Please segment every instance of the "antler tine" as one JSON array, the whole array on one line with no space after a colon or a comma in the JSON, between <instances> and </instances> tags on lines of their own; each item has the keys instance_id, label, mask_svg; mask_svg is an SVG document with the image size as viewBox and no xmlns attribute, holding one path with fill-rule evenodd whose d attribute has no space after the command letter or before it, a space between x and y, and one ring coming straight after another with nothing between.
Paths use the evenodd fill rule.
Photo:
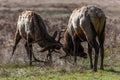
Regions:
<instances>
[{"instance_id":1,"label":"antler tine","mask_svg":"<svg viewBox=\"0 0 120 80\"><path fill-rule=\"evenodd\" d=\"M57 36L58 32L56 30L53 35L54 40Z\"/></svg>"},{"instance_id":2,"label":"antler tine","mask_svg":"<svg viewBox=\"0 0 120 80\"><path fill-rule=\"evenodd\" d=\"M59 51L53 50L55 53L61 53Z\"/></svg>"},{"instance_id":3,"label":"antler tine","mask_svg":"<svg viewBox=\"0 0 120 80\"><path fill-rule=\"evenodd\" d=\"M61 39L62 38L64 37L60 35L67 30L65 29L67 28L63 29L59 32L58 39L59 43Z\"/></svg>"}]
</instances>

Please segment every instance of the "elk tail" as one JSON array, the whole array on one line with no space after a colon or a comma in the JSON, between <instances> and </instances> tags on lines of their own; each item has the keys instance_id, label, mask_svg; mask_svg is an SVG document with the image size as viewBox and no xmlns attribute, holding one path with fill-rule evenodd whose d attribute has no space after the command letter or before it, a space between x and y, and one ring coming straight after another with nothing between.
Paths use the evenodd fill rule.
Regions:
<instances>
[{"instance_id":1,"label":"elk tail","mask_svg":"<svg viewBox=\"0 0 120 80\"><path fill-rule=\"evenodd\" d=\"M97 33L95 29L95 27L93 23L91 17L90 19L90 15L89 14L89 19L92 30L94 34L95 37L97 34Z\"/></svg>"}]
</instances>

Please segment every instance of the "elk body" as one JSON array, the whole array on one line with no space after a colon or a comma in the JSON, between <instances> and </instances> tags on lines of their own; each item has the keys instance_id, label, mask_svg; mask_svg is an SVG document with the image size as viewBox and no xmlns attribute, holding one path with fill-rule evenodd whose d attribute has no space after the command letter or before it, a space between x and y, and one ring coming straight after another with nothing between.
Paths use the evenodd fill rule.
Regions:
<instances>
[{"instance_id":1,"label":"elk body","mask_svg":"<svg viewBox=\"0 0 120 80\"><path fill-rule=\"evenodd\" d=\"M72 40L72 36L69 34L68 29L66 29L64 34L64 38L63 51L66 53L65 56L60 57L63 58L64 58L68 56L74 56L73 52L74 50L74 46ZM76 36L77 50L76 56L80 57L87 58L87 54L84 52L84 48L82 47L78 37Z\"/></svg>"},{"instance_id":2,"label":"elk body","mask_svg":"<svg viewBox=\"0 0 120 80\"><path fill-rule=\"evenodd\" d=\"M17 45L22 38L24 38L26 41L25 46L28 56L29 60L30 58L30 63L28 64L32 65L32 57L37 61L38 61L35 57L32 51L32 43L36 43L34 42L38 43L38 44L42 49L41 51L43 52L49 50L47 51L51 52L51 50L55 50L55 49L59 50L62 46L62 44L58 41L55 40L55 38L57 34L57 32L55 32L53 36L50 36L47 31L46 27L41 17L39 17L41 16L32 11L25 11L23 12L19 15L19 16L17 24L17 27L15 35L15 41L12 53L12 57L13 55ZM49 52L48 56L50 54Z\"/></svg>"},{"instance_id":3,"label":"elk body","mask_svg":"<svg viewBox=\"0 0 120 80\"><path fill-rule=\"evenodd\" d=\"M87 41L88 45L88 52L90 60L90 64L91 68L95 71L97 71L97 67L99 52L99 48L100 50L101 62L100 69L104 69L103 67L104 51L104 44L105 34L105 30L106 18L104 13L101 9L94 6L86 6L79 8L75 9L71 15L69 20L67 29L67 33L69 33L69 35L73 44L74 62L76 65L76 61L77 57L76 58L78 51L77 53L78 49L78 46L82 44L79 44L84 41ZM94 49L95 53L94 59L94 63L93 65L92 58L92 48ZM77 39L78 37L79 39L79 40ZM79 41L80 43L77 42Z\"/></svg>"}]
</instances>

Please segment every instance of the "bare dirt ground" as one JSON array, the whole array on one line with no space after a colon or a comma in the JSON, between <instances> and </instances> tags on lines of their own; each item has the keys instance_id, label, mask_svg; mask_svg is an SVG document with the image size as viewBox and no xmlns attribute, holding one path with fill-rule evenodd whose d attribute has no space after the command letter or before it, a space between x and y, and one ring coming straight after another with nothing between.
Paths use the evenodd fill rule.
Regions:
<instances>
[{"instance_id":1,"label":"bare dirt ground","mask_svg":"<svg viewBox=\"0 0 120 80\"><path fill-rule=\"evenodd\" d=\"M41 16L44 20L47 27L48 31L51 36L55 30L59 31L67 27L68 20L72 10L78 7L86 5L96 5L101 8L102 8L105 13L107 17L106 31L106 35L105 48L106 53L110 54L110 59L112 56L117 56L117 60L118 59L120 58L120 53L119 55L120 49L120 1L118 0L96 0L83 0L85 1L77 0L63 0L65 1L59 0L0 0L0 64L4 64L8 63L12 50L12 48L14 40L14 36L16 28L16 24L17 22L18 16L22 11L27 10L32 10L40 14ZM25 52L24 44L24 40L21 40L15 52L12 62L16 64L20 64L17 62L26 63L27 59L26 50ZM40 59L45 59L45 54L47 53L43 53L37 52L41 49L37 46L39 45L34 44L34 52L36 56ZM58 57L62 55L62 54L63 53L59 54L52 53L55 54L53 55ZM56 58L55 62L57 60Z\"/></svg>"}]
</instances>

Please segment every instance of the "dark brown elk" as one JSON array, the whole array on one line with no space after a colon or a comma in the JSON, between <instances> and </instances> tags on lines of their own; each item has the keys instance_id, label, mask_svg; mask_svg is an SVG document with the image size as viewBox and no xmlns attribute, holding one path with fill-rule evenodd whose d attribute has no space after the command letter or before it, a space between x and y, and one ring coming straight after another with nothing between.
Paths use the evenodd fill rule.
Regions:
<instances>
[{"instance_id":1,"label":"dark brown elk","mask_svg":"<svg viewBox=\"0 0 120 80\"><path fill-rule=\"evenodd\" d=\"M63 43L64 41L63 47L63 51L66 53L65 56L59 57L62 58L66 58L68 56L74 56L73 52L74 50L74 46L72 41L72 37L69 33L67 28L64 32L65 32L64 35L64 39ZM82 47L78 37L76 35L77 45L77 51L76 56L84 58L87 58L87 54L84 52L84 48Z\"/></svg>"},{"instance_id":2,"label":"dark brown elk","mask_svg":"<svg viewBox=\"0 0 120 80\"><path fill-rule=\"evenodd\" d=\"M48 56L51 55L51 52L57 50L59 50L62 46L62 45L59 41L55 40L56 35L57 37L57 32L55 32L53 36L50 36L48 33L45 25L42 18L36 13L32 11L26 11L22 12L19 16L17 24L17 29L15 35L15 42L14 44L11 59L12 57L13 56L16 49L16 47L20 40L23 38L26 40L25 46L27 53L28 57L30 60L29 66L30 65L32 65L32 57L33 57L35 61L41 61L37 59L36 59L32 51L32 44L34 43L38 43L38 45L42 48L41 52L48 51L48 53L49 51Z\"/></svg>"},{"instance_id":3,"label":"dark brown elk","mask_svg":"<svg viewBox=\"0 0 120 80\"><path fill-rule=\"evenodd\" d=\"M95 71L97 71L98 58L99 54L99 48L100 50L101 62L100 69L104 69L103 67L104 51L104 45L105 35L105 31L106 17L103 11L99 8L95 6L83 6L85 7L78 8L74 10L70 17L68 24L67 30L69 34L70 35L72 40L71 40L73 44L74 62L76 65L77 56L76 58L78 51L77 53L78 49L78 43L79 45L78 40L81 44L81 42L86 41L87 41L88 45L88 52L90 60L90 64L91 68ZM94 64L93 66L92 59L92 48L93 48L95 52L94 60ZM79 39L79 40L77 39L78 37Z\"/></svg>"}]
</instances>

